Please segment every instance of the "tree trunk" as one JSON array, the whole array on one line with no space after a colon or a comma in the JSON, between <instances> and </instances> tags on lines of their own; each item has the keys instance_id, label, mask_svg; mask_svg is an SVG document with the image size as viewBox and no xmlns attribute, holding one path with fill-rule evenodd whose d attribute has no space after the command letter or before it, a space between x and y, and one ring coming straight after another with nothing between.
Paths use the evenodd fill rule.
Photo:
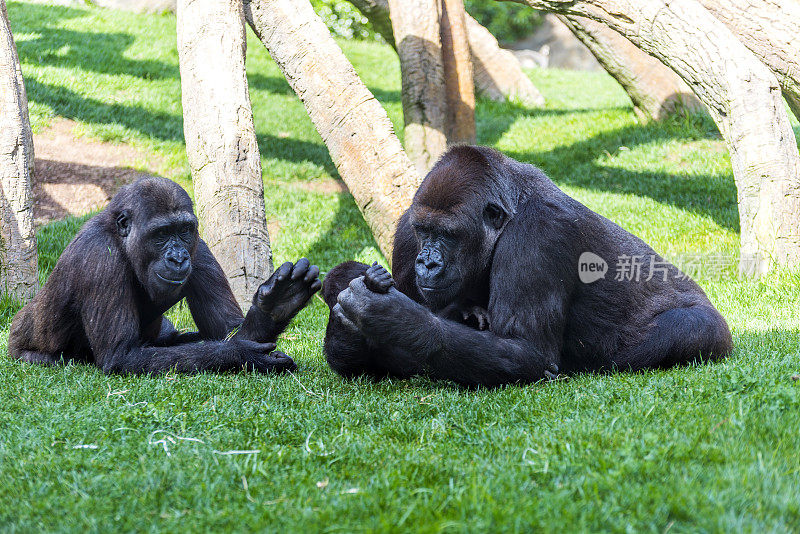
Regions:
<instances>
[{"instance_id":1,"label":"tree trunk","mask_svg":"<svg viewBox=\"0 0 800 534\"><path fill-rule=\"evenodd\" d=\"M786 113L776 77L731 32L696 0L515 0L535 8L564 14L588 17L608 25L643 50L661 60L684 80L706 106L725 139L729 150L738 192L741 238L740 268L745 273L760 274L777 265L798 265L800 261L800 159L795 138Z\"/></svg>"},{"instance_id":2,"label":"tree trunk","mask_svg":"<svg viewBox=\"0 0 800 534\"><path fill-rule=\"evenodd\" d=\"M475 90L484 97L496 101L513 100L529 106L544 106L544 98L525 74L515 56L510 52L501 48L492 34L468 14L466 14L467 34L472 59ZM388 0L348 0L359 9L386 41L394 46L395 41L389 14Z\"/></svg>"},{"instance_id":3,"label":"tree trunk","mask_svg":"<svg viewBox=\"0 0 800 534\"><path fill-rule=\"evenodd\" d=\"M29 118L28 102L26 90L20 64L17 57L16 71L17 83L20 92L20 96L22 117L22 123L24 130L23 141L26 147L26 162L31 184L34 182L35 160L35 154L33 140L33 136Z\"/></svg>"},{"instance_id":4,"label":"tree trunk","mask_svg":"<svg viewBox=\"0 0 800 534\"><path fill-rule=\"evenodd\" d=\"M226 273L235 296L243 310L249 309L253 293L272 271L272 259L265 215L263 182L245 68L246 39L243 10L241 0L179 0L177 9L178 43L186 147L193 178L196 204L203 237Z\"/></svg>"},{"instance_id":5,"label":"tree trunk","mask_svg":"<svg viewBox=\"0 0 800 534\"><path fill-rule=\"evenodd\" d=\"M2 218L0 222L0 236L2 240L0 254L0 284L3 290L16 299L24 301L33 297L38 287L38 260L32 204L32 190L33 144L28 116L27 101L16 48L9 24L5 0L0 0L0 184L2 196Z\"/></svg>"},{"instance_id":6,"label":"tree trunk","mask_svg":"<svg viewBox=\"0 0 800 534\"><path fill-rule=\"evenodd\" d=\"M421 181L420 176L403 150L385 111L359 78L323 23L306 0L244 0L247 19L299 97L327 147L342 178L346 183L386 258L391 258L392 241L397 222L411 201Z\"/></svg>"},{"instance_id":7,"label":"tree trunk","mask_svg":"<svg viewBox=\"0 0 800 534\"><path fill-rule=\"evenodd\" d=\"M800 3L795 0L701 0L701 2L716 18L720 20L739 37L741 42L746 46L768 66L777 77L787 101L795 116L800 120Z\"/></svg>"},{"instance_id":8,"label":"tree trunk","mask_svg":"<svg viewBox=\"0 0 800 534\"><path fill-rule=\"evenodd\" d=\"M702 109L702 105L686 83L677 75L658 60L642 51L621 35L607 26L587 18L570 15L557 16L593 54L608 73L617 80L627 93L633 102L635 114L642 120L660 120L682 109L697 111Z\"/></svg>"},{"instance_id":9,"label":"tree trunk","mask_svg":"<svg viewBox=\"0 0 800 534\"><path fill-rule=\"evenodd\" d=\"M402 97L404 120L404 145L408 155L420 174L426 174L446 148L447 143L446 132L448 113L447 91L440 36L440 0L389 0L393 33L396 39L396 47L400 60L402 83Z\"/></svg>"},{"instance_id":10,"label":"tree trunk","mask_svg":"<svg viewBox=\"0 0 800 534\"><path fill-rule=\"evenodd\" d=\"M484 27L467 14L466 19L473 64L475 86L478 93L490 100L518 102L526 106L539 107L544 105L545 99L523 71L519 62L513 53L500 47L495 37Z\"/></svg>"},{"instance_id":11,"label":"tree trunk","mask_svg":"<svg viewBox=\"0 0 800 534\"><path fill-rule=\"evenodd\" d=\"M463 0L441 0L441 16L440 29L447 107L446 136L448 144L472 144L476 143L475 102L472 67L467 32Z\"/></svg>"}]
</instances>

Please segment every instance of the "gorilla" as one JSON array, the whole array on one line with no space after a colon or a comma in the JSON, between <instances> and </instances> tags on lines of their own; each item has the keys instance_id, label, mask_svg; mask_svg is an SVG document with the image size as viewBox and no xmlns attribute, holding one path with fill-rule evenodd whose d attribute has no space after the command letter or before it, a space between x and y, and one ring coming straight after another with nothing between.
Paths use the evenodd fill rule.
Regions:
<instances>
[{"instance_id":1,"label":"gorilla","mask_svg":"<svg viewBox=\"0 0 800 534\"><path fill-rule=\"evenodd\" d=\"M8 354L23 361L50 364L71 359L95 364L107 373L155 374L173 369L178 372L226 371L244 368L262 372L296 369L293 359L276 350L275 339L321 286L318 268L305 260L281 265L257 291L244 318L220 266L198 234L198 223L188 194L174 182L160 177L147 177L121 189L106 209L88 221L62 254L43 289L14 317L9 337ZM199 331L179 333L162 314L184 297Z\"/></svg>"},{"instance_id":2,"label":"gorilla","mask_svg":"<svg viewBox=\"0 0 800 534\"><path fill-rule=\"evenodd\" d=\"M533 382L562 373L640 369L722 358L730 353L733 339L726 323L699 286L640 239L566 195L536 167L516 161L487 147L460 146L450 149L430 171L398 225L394 239L393 278L381 266L347 262L332 269L324 281L322 294L331 311L323 350L330 366L342 376L405 377L421 374L470 386ZM614 275L613 266L629 262L637 271Z\"/></svg>"}]
</instances>

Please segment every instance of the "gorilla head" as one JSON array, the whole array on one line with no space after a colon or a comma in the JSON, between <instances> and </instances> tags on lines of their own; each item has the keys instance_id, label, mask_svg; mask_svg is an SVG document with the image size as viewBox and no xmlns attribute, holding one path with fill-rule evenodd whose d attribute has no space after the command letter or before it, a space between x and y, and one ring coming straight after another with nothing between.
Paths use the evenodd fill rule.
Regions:
<instances>
[{"instance_id":1,"label":"gorilla head","mask_svg":"<svg viewBox=\"0 0 800 534\"><path fill-rule=\"evenodd\" d=\"M416 283L423 299L435 309L440 309L452 302L459 296L468 295L485 284L492 262L492 257L496 242L516 208L520 193L513 180L498 173L491 161L505 157L489 148L455 147L446 153L436 164L420 186L409 214L409 222L417 239L418 252L415 263Z\"/></svg>"},{"instance_id":2,"label":"gorilla head","mask_svg":"<svg viewBox=\"0 0 800 534\"><path fill-rule=\"evenodd\" d=\"M112 232L118 235L124 250L139 282L154 302L173 301L192 274L192 260L199 240L197 219L193 213L191 200L186 192L172 181L154 178L148 178L126 187L114 198L110 206L115 227Z\"/></svg>"}]
</instances>

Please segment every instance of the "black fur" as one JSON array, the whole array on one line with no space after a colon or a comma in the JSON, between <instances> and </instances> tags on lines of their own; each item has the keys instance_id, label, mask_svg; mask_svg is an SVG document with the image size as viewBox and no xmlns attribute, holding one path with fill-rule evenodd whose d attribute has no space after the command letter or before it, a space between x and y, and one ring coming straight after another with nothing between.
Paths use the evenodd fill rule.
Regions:
<instances>
[{"instance_id":1,"label":"black fur","mask_svg":"<svg viewBox=\"0 0 800 534\"><path fill-rule=\"evenodd\" d=\"M536 167L518 162L488 148L463 146L450 149L428 174L396 230L393 262L396 286L385 292L373 291L366 265L350 262L334 268L325 279L323 293L331 310L324 348L330 366L342 375L407 376L421 373L471 386L535 381L558 373L591 370L633 370L721 358L731 352L732 342L728 325L697 284L659 256L644 242L565 194ZM579 279L578 262L582 252L594 252L609 264L605 278L586 284ZM644 258L639 280L615 280L615 268L621 255ZM650 270L650 257L657 269Z\"/></svg>"},{"instance_id":2,"label":"black fur","mask_svg":"<svg viewBox=\"0 0 800 534\"><path fill-rule=\"evenodd\" d=\"M291 358L275 350L275 339L320 286L317 268L304 259L282 265L256 292L248 315L244 318L220 266L199 236L190 198L177 184L163 178L146 178L122 189L103 212L92 218L66 248L42 290L14 317L9 338L9 355L25 361L48 364L75 359L93 363L109 373L157 373L172 369L179 372L220 371L248 368L263 372L297 368ZM185 296L199 332L179 333L162 314Z\"/></svg>"}]
</instances>

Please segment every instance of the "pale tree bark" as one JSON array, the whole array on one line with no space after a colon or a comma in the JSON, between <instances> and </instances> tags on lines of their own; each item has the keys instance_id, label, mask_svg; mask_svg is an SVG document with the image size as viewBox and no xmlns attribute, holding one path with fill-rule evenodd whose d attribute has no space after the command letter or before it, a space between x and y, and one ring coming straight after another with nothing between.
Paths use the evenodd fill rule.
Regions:
<instances>
[{"instance_id":1,"label":"pale tree bark","mask_svg":"<svg viewBox=\"0 0 800 534\"><path fill-rule=\"evenodd\" d=\"M255 133L245 67L246 38L244 16L241 0L179 0L177 12L178 44L186 147L193 178L196 203L202 236L226 273L236 298L243 310L249 309L252 296L258 287L272 273L272 258L266 222L260 158Z\"/></svg>"},{"instance_id":2,"label":"pale tree bark","mask_svg":"<svg viewBox=\"0 0 800 534\"><path fill-rule=\"evenodd\" d=\"M33 144L28 116L27 101L21 75L19 60L9 24L5 0L0 0L0 180L2 208L2 217L0 221L0 236L2 240L0 254L0 287L17 300L24 301L33 297L38 287L38 261L32 204L32 188Z\"/></svg>"},{"instance_id":3,"label":"pale tree bark","mask_svg":"<svg viewBox=\"0 0 800 534\"><path fill-rule=\"evenodd\" d=\"M526 106L533 107L543 106L546 100L523 71L519 62L511 52L500 47L495 37L484 27L468 15L466 17L470 47L473 63L474 81L477 92L486 98L497 101L505 101L518 102Z\"/></svg>"},{"instance_id":4,"label":"pale tree bark","mask_svg":"<svg viewBox=\"0 0 800 534\"><path fill-rule=\"evenodd\" d=\"M19 61L17 61L16 70L17 84L19 88L22 114L22 123L24 130L23 138L26 148L26 163L30 178L30 182L33 183L34 179L35 163L33 137L29 116L27 95L24 81Z\"/></svg>"},{"instance_id":5,"label":"pale tree bark","mask_svg":"<svg viewBox=\"0 0 800 534\"><path fill-rule=\"evenodd\" d=\"M489 99L497 101L511 100L529 106L544 106L544 98L538 90L522 70L519 62L512 53L500 47L495 37L485 28L467 13L466 15L467 33L473 67L473 75L476 92ZM389 43L394 46L395 41L389 14L389 0L348 0L358 8L370 22L375 30Z\"/></svg>"},{"instance_id":6,"label":"pale tree bark","mask_svg":"<svg viewBox=\"0 0 800 534\"><path fill-rule=\"evenodd\" d=\"M447 145L446 131L448 118L448 107L447 92L440 34L440 0L389 0L391 18L396 47L400 61L402 85L402 99L404 119L404 144L406 152L420 174L425 174L445 150Z\"/></svg>"},{"instance_id":7,"label":"pale tree bark","mask_svg":"<svg viewBox=\"0 0 800 534\"><path fill-rule=\"evenodd\" d=\"M329 151L341 177L345 181L385 257L391 258L392 240L397 222L410 203L421 181L420 176L407 156L395 134L386 112L365 86L331 36L327 28L306 0L244 0L247 19L302 102Z\"/></svg>"},{"instance_id":8,"label":"pale tree bark","mask_svg":"<svg viewBox=\"0 0 800 534\"><path fill-rule=\"evenodd\" d=\"M535 8L562 14L588 17L608 25L640 48L663 62L684 80L708 109L726 141L737 186L741 232L740 268L745 273L760 274L775 266L787 265L794 266L800 264L800 159L794 134L784 107L776 77L739 40L723 23L719 21L696 0L514 0Z\"/></svg>"},{"instance_id":9,"label":"pale tree bark","mask_svg":"<svg viewBox=\"0 0 800 534\"><path fill-rule=\"evenodd\" d=\"M440 29L447 107L446 136L448 145L455 144L472 144L476 143L475 102L473 76L463 0L441 0L441 10Z\"/></svg>"},{"instance_id":10,"label":"pale tree bark","mask_svg":"<svg viewBox=\"0 0 800 534\"><path fill-rule=\"evenodd\" d=\"M800 120L800 3L796 0L700 0L703 5L739 37L741 42L746 46L768 66L777 77L787 101L795 116Z\"/></svg>"},{"instance_id":11,"label":"pale tree bark","mask_svg":"<svg viewBox=\"0 0 800 534\"><path fill-rule=\"evenodd\" d=\"M629 96L634 106L634 111L641 120L660 120L678 111L685 110L693 112L702 109L702 105L687 84L677 75L657 59L642 51L621 35L604 24L587 18L570 15L559 15L558 17L580 41L584 43L608 73L617 80Z\"/></svg>"}]
</instances>

